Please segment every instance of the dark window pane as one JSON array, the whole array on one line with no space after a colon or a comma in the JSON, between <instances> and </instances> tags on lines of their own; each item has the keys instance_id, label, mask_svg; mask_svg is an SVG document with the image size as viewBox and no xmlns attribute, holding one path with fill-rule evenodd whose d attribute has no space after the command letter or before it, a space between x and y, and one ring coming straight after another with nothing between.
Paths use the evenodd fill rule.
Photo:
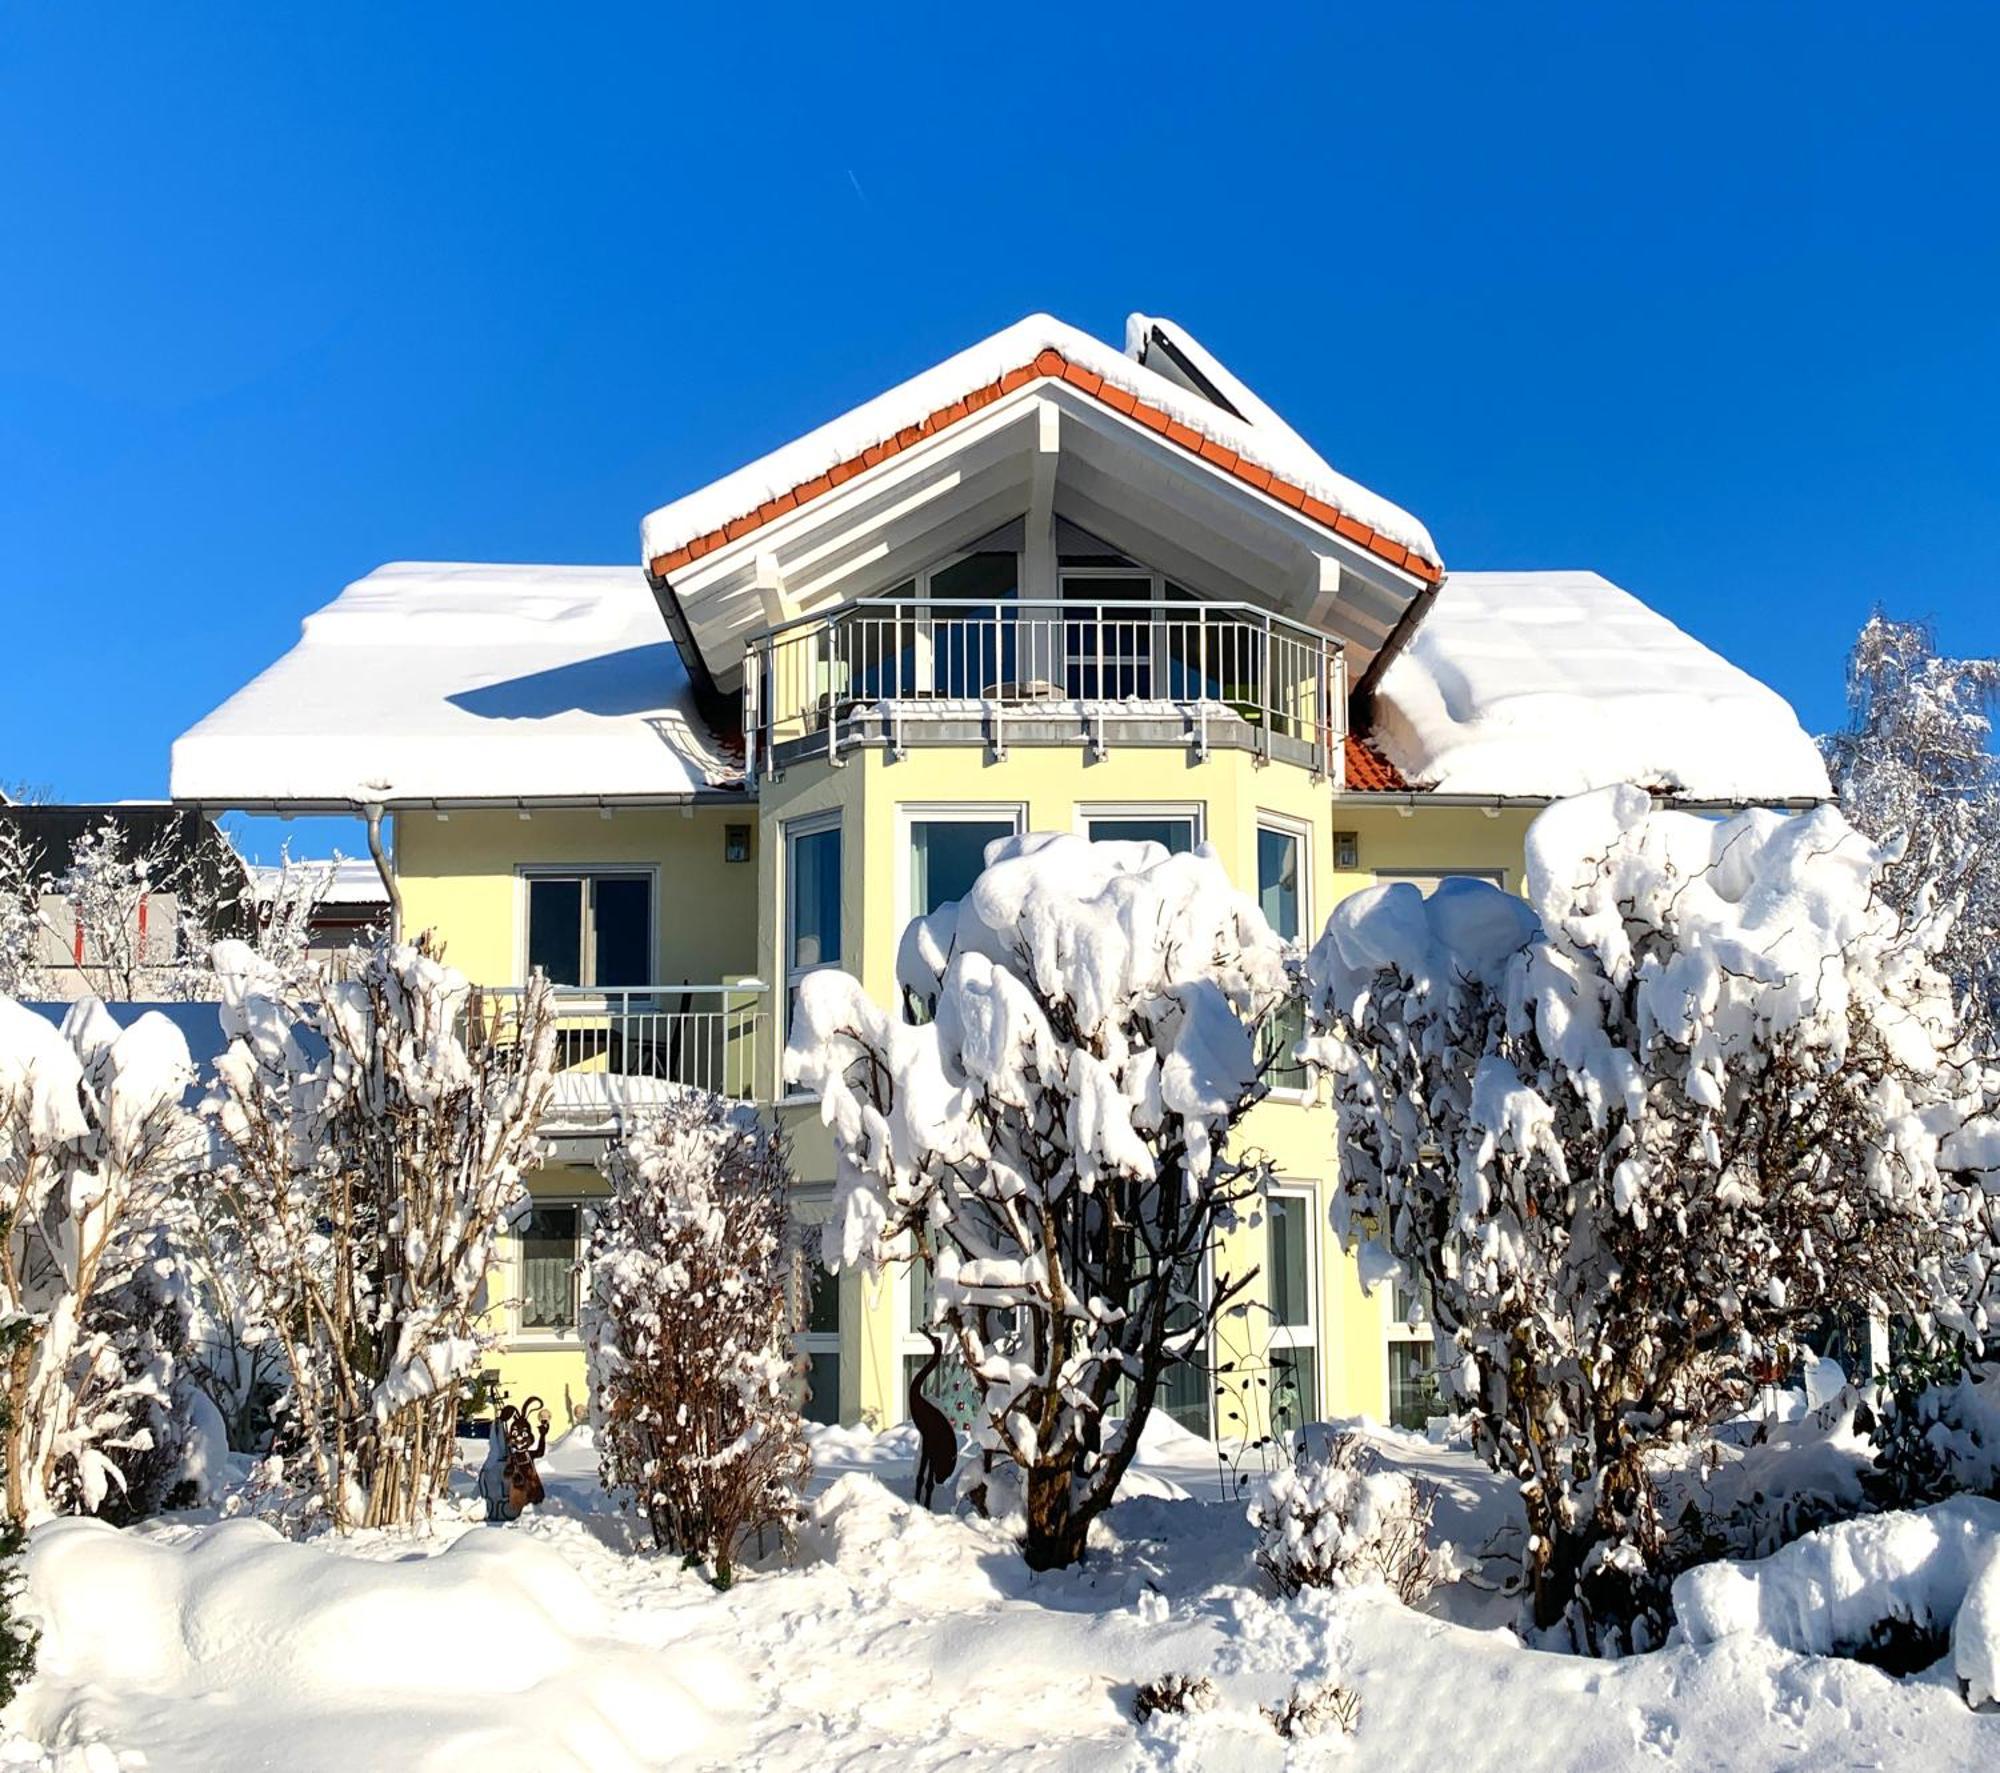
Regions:
<instances>
[{"instance_id":1,"label":"dark window pane","mask_svg":"<svg viewBox=\"0 0 2000 1773\"><path fill-rule=\"evenodd\" d=\"M575 1327L576 1271L580 1238L580 1209L573 1205L534 1206L522 1227L522 1325L528 1329L562 1330Z\"/></svg>"},{"instance_id":2,"label":"dark window pane","mask_svg":"<svg viewBox=\"0 0 2000 1773\"><path fill-rule=\"evenodd\" d=\"M1429 1342L1392 1342L1389 1349L1390 1412L1393 1425L1406 1430L1423 1431L1430 1416L1443 1413L1434 1368L1434 1348Z\"/></svg>"},{"instance_id":3,"label":"dark window pane","mask_svg":"<svg viewBox=\"0 0 2000 1773\"><path fill-rule=\"evenodd\" d=\"M1293 995L1272 1009L1259 1029L1259 1062L1269 1061L1267 1080L1273 1089L1305 1092L1310 1086L1309 1067L1290 1058L1306 1033L1305 1003L1302 995Z\"/></svg>"},{"instance_id":4,"label":"dark window pane","mask_svg":"<svg viewBox=\"0 0 2000 1773\"><path fill-rule=\"evenodd\" d=\"M839 1293L839 1277L808 1253L807 1262L809 1293L805 1329L808 1333L825 1334L838 1334L840 1329Z\"/></svg>"},{"instance_id":5,"label":"dark window pane","mask_svg":"<svg viewBox=\"0 0 2000 1773\"><path fill-rule=\"evenodd\" d=\"M531 879L529 883L528 954L530 969L540 969L553 983L571 985L582 984L582 919L583 883L576 879Z\"/></svg>"},{"instance_id":6,"label":"dark window pane","mask_svg":"<svg viewBox=\"0 0 2000 1773\"><path fill-rule=\"evenodd\" d=\"M790 965L793 970L840 963L841 955L840 881L841 867L841 832L836 828L806 834L793 839Z\"/></svg>"},{"instance_id":7,"label":"dark window pane","mask_svg":"<svg viewBox=\"0 0 2000 1773\"><path fill-rule=\"evenodd\" d=\"M1300 930L1298 838L1291 833L1259 828L1258 837L1259 894L1260 909L1275 933L1289 941L1298 939Z\"/></svg>"},{"instance_id":8,"label":"dark window pane","mask_svg":"<svg viewBox=\"0 0 2000 1773\"><path fill-rule=\"evenodd\" d=\"M840 1400L840 1358L837 1352L814 1352L809 1356L808 1393L802 1413L808 1421L824 1425L833 1425L839 1422Z\"/></svg>"},{"instance_id":9,"label":"dark window pane","mask_svg":"<svg viewBox=\"0 0 2000 1773\"><path fill-rule=\"evenodd\" d=\"M1267 1203L1269 1299L1273 1323L1289 1328L1307 1326L1311 1320L1309 1265L1310 1231L1305 1218L1310 1209L1308 1201L1295 1197L1274 1197Z\"/></svg>"},{"instance_id":10,"label":"dark window pane","mask_svg":"<svg viewBox=\"0 0 2000 1773\"><path fill-rule=\"evenodd\" d=\"M1014 598L1017 592L1018 557L1013 551L976 553L931 573L930 594L934 600L971 600L988 601Z\"/></svg>"},{"instance_id":11,"label":"dark window pane","mask_svg":"<svg viewBox=\"0 0 2000 1773\"><path fill-rule=\"evenodd\" d=\"M1210 1434L1209 1395L1212 1382L1207 1364L1198 1352L1195 1357L1170 1364L1162 1375L1158 1393L1158 1405L1178 1425L1206 1439Z\"/></svg>"},{"instance_id":12,"label":"dark window pane","mask_svg":"<svg viewBox=\"0 0 2000 1773\"><path fill-rule=\"evenodd\" d=\"M595 964L592 984L607 987L650 984L650 882L642 876L601 877L592 882Z\"/></svg>"},{"instance_id":13,"label":"dark window pane","mask_svg":"<svg viewBox=\"0 0 2000 1773\"><path fill-rule=\"evenodd\" d=\"M984 850L991 841L1013 835L1014 827L1012 820L936 820L911 823L912 916L927 915L945 903L963 898L984 868Z\"/></svg>"},{"instance_id":14,"label":"dark window pane","mask_svg":"<svg viewBox=\"0 0 2000 1773\"><path fill-rule=\"evenodd\" d=\"M1191 852L1195 845L1195 821L1189 816L1152 818L1142 817L1103 817L1090 819L1087 828L1090 839L1101 842L1153 842L1161 844L1172 854Z\"/></svg>"},{"instance_id":15,"label":"dark window pane","mask_svg":"<svg viewBox=\"0 0 2000 1773\"><path fill-rule=\"evenodd\" d=\"M1283 1348L1272 1350L1270 1362L1272 1426L1279 1433L1291 1432L1313 1419L1316 1413L1316 1354L1311 1348Z\"/></svg>"}]
</instances>

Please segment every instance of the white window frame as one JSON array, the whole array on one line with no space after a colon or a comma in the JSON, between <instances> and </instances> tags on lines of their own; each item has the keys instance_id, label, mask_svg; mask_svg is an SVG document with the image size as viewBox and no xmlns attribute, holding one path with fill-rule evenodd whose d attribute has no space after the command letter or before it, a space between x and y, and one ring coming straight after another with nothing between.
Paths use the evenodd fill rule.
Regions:
<instances>
[{"instance_id":1,"label":"white window frame","mask_svg":"<svg viewBox=\"0 0 2000 1773\"><path fill-rule=\"evenodd\" d=\"M1206 801L1179 801L1125 802L1076 802L1074 808L1074 831L1088 840L1092 823L1101 819L1147 819L1156 820L1187 818L1192 820L1194 847L1199 848L1206 839Z\"/></svg>"},{"instance_id":2,"label":"white window frame","mask_svg":"<svg viewBox=\"0 0 2000 1773\"><path fill-rule=\"evenodd\" d=\"M531 883L540 880L588 880L605 877L645 878L648 896L646 985L656 984L660 965L661 869L659 863L639 862L609 862L516 864L515 944L517 978L525 985L529 975L530 906ZM590 948L586 890L582 955L591 963L582 970L595 971L593 954ZM600 989L593 984L577 987L587 993Z\"/></svg>"},{"instance_id":3,"label":"white window frame","mask_svg":"<svg viewBox=\"0 0 2000 1773\"><path fill-rule=\"evenodd\" d=\"M508 1304L509 1330L506 1346L513 1352L572 1351L581 1347L581 1314L589 1278L587 1263L591 1229L590 1214L609 1197L565 1191L531 1195L522 1219L510 1229L513 1254L513 1283ZM573 1313L578 1321L566 1328L526 1325L523 1320L526 1284L525 1213L531 1210L569 1206L577 1209L577 1267L573 1275Z\"/></svg>"},{"instance_id":4,"label":"white window frame","mask_svg":"<svg viewBox=\"0 0 2000 1773\"><path fill-rule=\"evenodd\" d=\"M788 1103L811 1100L809 1093L793 1089L782 1078L783 1053L788 1040L791 1008L797 984L814 971L846 967L847 853L842 809L835 808L798 816L782 823L782 862L779 897L780 995L773 1019L777 1035L777 1061L780 1067L779 1100ZM832 830L840 834L838 911L841 925L841 957L803 968L792 965L795 862L795 842Z\"/></svg>"},{"instance_id":5,"label":"white window frame","mask_svg":"<svg viewBox=\"0 0 2000 1773\"><path fill-rule=\"evenodd\" d=\"M1314 884L1313 851L1315 833L1310 821L1258 807L1255 822L1255 834L1258 838L1266 829L1292 839L1298 845L1298 935L1291 940L1310 946L1314 926L1313 888ZM1315 1088L1309 1074L1303 1088L1274 1085L1268 1094L1271 1100L1298 1104L1309 1103L1315 1099ZM1261 900L1261 873L1257 885L1257 897ZM1253 851L1253 866L1259 865Z\"/></svg>"},{"instance_id":6,"label":"white window frame","mask_svg":"<svg viewBox=\"0 0 2000 1773\"><path fill-rule=\"evenodd\" d=\"M1274 1314L1269 1314L1267 1351L1303 1349L1313 1354L1312 1396L1300 1398L1303 1422L1321 1421L1325 1379L1325 1356L1320 1340L1320 1291L1319 1192L1310 1182L1285 1179L1273 1185L1267 1193L1266 1213L1272 1200L1280 1199L1297 1212L1307 1240L1305 1262L1307 1321L1302 1325L1279 1325ZM1269 1388L1271 1428L1275 1434L1276 1380L1272 1376ZM1267 1223L1265 1237L1266 1267L1270 1267L1270 1231ZM1268 1312L1271 1283L1267 1274L1266 1299ZM1274 1374L1274 1367L1267 1352L1267 1374Z\"/></svg>"},{"instance_id":7,"label":"white window frame","mask_svg":"<svg viewBox=\"0 0 2000 1773\"><path fill-rule=\"evenodd\" d=\"M900 803L897 808L896 849L898 868L894 900L896 929L899 936L915 915L912 887L913 828L916 824L947 823L985 823L1012 819L1014 835L1018 837L1028 829L1028 806L1025 801Z\"/></svg>"}]
</instances>

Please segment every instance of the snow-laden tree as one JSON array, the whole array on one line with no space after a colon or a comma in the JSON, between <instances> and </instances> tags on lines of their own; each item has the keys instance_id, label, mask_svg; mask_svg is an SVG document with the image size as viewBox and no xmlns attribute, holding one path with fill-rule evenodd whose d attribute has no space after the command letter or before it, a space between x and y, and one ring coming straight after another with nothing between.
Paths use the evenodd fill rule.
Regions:
<instances>
[{"instance_id":1,"label":"snow-laden tree","mask_svg":"<svg viewBox=\"0 0 2000 1773\"><path fill-rule=\"evenodd\" d=\"M1879 889L1889 902L1910 916L1927 916L1935 905L1953 914L1935 957L1959 993L1966 1032L1990 1055L2000 1040L2000 760L1993 752L1992 710L2000 699L2000 659L1959 659L1942 655L1929 624L1893 620L1878 612L1861 629L1848 659L1848 726L1823 742L1841 808L1856 827L1877 841L1901 841L1903 852L1883 869Z\"/></svg>"},{"instance_id":2,"label":"snow-laden tree","mask_svg":"<svg viewBox=\"0 0 2000 1773\"><path fill-rule=\"evenodd\" d=\"M1196 1352L1251 1277L1209 1268L1237 1211L1267 1180L1260 1158L1229 1151L1230 1130L1264 1092L1252 1033L1289 989L1284 945L1211 855L1038 833L998 845L966 899L910 926L898 965L902 987L932 1018L915 1026L876 1006L853 978L829 969L801 982L786 1059L787 1076L819 1097L839 1168L823 1250L829 1265L883 1264L910 1242L935 1273L935 1314L981 1394L978 1439L989 1467L1018 1466L1030 1565L1060 1567L1082 1557L1089 1524L1113 1499L1170 1364Z\"/></svg>"},{"instance_id":3,"label":"snow-laden tree","mask_svg":"<svg viewBox=\"0 0 2000 1773\"><path fill-rule=\"evenodd\" d=\"M490 1343L480 1324L497 1237L540 1150L537 1132L551 1086L555 1030L548 988L536 978L506 1043L465 1044L466 981L423 940L376 946L344 979L282 975L239 942L217 945L228 1044L207 1109L226 1149L219 1180L247 1238L254 1313L280 1343L290 1383L288 1425L311 1492L308 1506L342 1530L425 1520L449 1473L462 1389Z\"/></svg>"},{"instance_id":4,"label":"snow-laden tree","mask_svg":"<svg viewBox=\"0 0 2000 1773\"><path fill-rule=\"evenodd\" d=\"M38 856L19 826L0 821L0 996L18 999L29 997L42 930L40 911L40 870Z\"/></svg>"},{"instance_id":5,"label":"snow-laden tree","mask_svg":"<svg viewBox=\"0 0 2000 1773\"><path fill-rule=\"evenodd\" d=\"M1824 1312L1916 1313L1950 1307L1955 1258L1973 1227L1970 1193L1940 1161L1940 1146L1982 1102L1979 1072L1964 1062L1949 986L1928 955L1938 927L1909 924L1882 896L1884 857L1830 808L1794 818L1753 810L1722 821L1652 808L1644 792L1624 787L1551 807L1529 832L1525 901L1479 881L1448 881L1428 900L1407 883L1369 889L1338 906L1310 959L1315 1057L1333 1072L1341 1170L1334 1220L1345 1241L1371 1243L1427 1286L1443 1371L1466 1400L1478 1450L1524 1488L1535 1622L1598 1648L1645 1641L1663 1625L1662 1531L1646 1461L1665 1442L1698 1434L1783 1370Z\"/></svg>"},{"instance_id":6,"label":"snow-laden tree","mask_svg":"<svg viewBox=\"0 0 2000 1773\"><path fill-rule=\"evenodd\" d=\"M798 1324L791 1286L790 1177L781 1141L751 1114L691 1090L640 1123L605 1155L613 1197L597 1210L588 1253L589 1290L581 1324L588 1360L592 1418L606 1487L631 1491L658 1545L708 1565L718 1586L727 1586L747 1536L772 1526L788 1533L810 1470L790 1343Z\"/></svg>"},{"instance_id":7,"label":"snow-laden tree","mask_svg":"<svg viewBox=\"0 0 2000 1773\"><path fill-rule=\"evenodd\" d=\"M6 1515L18 1523L60 1510L96 1511L125 1480L120 1459L151 1449L153 1420L167 1405L172 1376L162 1353L143 1346L144 1326L123 1323L114 1299L141 1296L139 1268L154 1258L154 1235L175 1186L205 1155L206 1140L181 1098L194 1079L184 1038L171 1022L151 1012L121 1031L95 998L76 1004L60 1028L9 999L0 1001L0 1323L26 1327L5 1344Z\"/></svg>"}]
</instances>

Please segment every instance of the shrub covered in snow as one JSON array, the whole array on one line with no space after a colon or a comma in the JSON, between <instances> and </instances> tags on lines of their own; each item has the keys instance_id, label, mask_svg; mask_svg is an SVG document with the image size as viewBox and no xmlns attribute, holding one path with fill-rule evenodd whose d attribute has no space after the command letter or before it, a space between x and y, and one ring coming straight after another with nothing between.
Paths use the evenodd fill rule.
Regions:
<instances>
[{"instance_id":1,"label":"shrub covered in snow","mask_svg":"<svg viewBox=\"0 0 2000 1773\"><path fill-rule=\"evenodd\" d=\"M598 1213L589 1246L590 1294L582 1317L595 1429L605 1485L633 1493L657 1544L708 1564L725 1587L746 1537L773 1525L789 1533L810 1468L789 1345L795 1327L788 1227L790 1176L779 1138L716 1097L690 1091L638 1126L606 1155L614 1196Z\"/></svg>"},{"instance_id":2,"label":"shrub covered in snow","mask_svg":"<svg viewBox=\"0 0 2000 1773\"><path fill-rule=\"evenodd\" d=\"M1220 1702L1220 1692L1213 1680L1206 1676L1183 1673L1170 1673L1141 1684L1134 1695L1133 1720L1142 1726L1158 1715L1200 1715L1215 1709Z\"/></svg>"},{"instance_id":3,"label":"shrub covered in snow","mask_svg":"<svg viewBox=\"0 0 2000 1773\"><path fill-rule=\"evenodd\" d=\"M1523 1482L1536 1624L1568 1623L1590 1645L1646 1638L1662 1626L1661 1526L1645 1463L1656 1447L1739 1410L1758 1380L1783 1371L1823 1313L1844 1308L1916 1314L1952 1307L1953 1262L1973 1232L1973 1196L1950 1171L1949 1141L1984 1099L1959 1045L1950 987L1928 959L1938 925L1910 925L1880 897L1883 856L1830 809L1795 818L1756 810L1722 821L1653 809L1642 791L1621 788L1551 807L1529 833L1526 901L1476 881L1450 881L1428 901L1407 884L1372 888L1339 906L1311 959L1318 1058L1332 1070L1340 1125L1339 1230L1414 1273L1428 1288L1443 1370L1467 1401L1479 1450Z\"/></svg>"},{"instance_id":4,"label":"shrub covered in snow","mask_svg":"<svg viewBox=\"0 0 2000 1773\"><path fill-rule=\"evenodd\" d=\"M1359 1699L1354 1692L1333 1682L1313 1684L1303 1683L1295 1686L1282 1705L1260 1708L1279 1736L1289 1741L1307 1740L1332 1731L1351 1735L1359 1723Z\"/></svg>"},{"instance_id":5,"label":"shrub covered in snow","mask_svg":"<svg viewBox=\"0 0 2000 1773\"><path fill-rule=\"evenodd\" d=\"M168 1413L172 1372L164 1350L149 1342L146 1324L117 1303L140 1298L156 1230L175 1182L199 1161L206 1143L181 1098L194 1077L184 1038L167 1018L149 1013L122 1031L95 998L75 1005L60 1028L6 998L0 1003L0 1322L24 1325L6 1360L6 1517L19 1523L63 1509L94 1511L127 1482L121 1463L151 1451L155 1424Z\"/></svg>"},{"instance_id":6,"label":"shrub covered in snow","mask_svg":"<svg viewBox=\"0 0 2000 1773\"><path fill-rule=\"evenodd\" d=\"M818 1096L834 1138L839 1177L824 1246L829 1264L882 1263L911 1240L935 1270L937 1315L981 1394L978 1436L989 1463L1012 1461L1023 1477L1027 1561L1042 1568L1079 1559L1090 1522L1112 1501L1170 1365L1198 1349L1250 1277L1219 1268L1205 1291L1200 1277L1237 1207L1263 1184L1261 1166L1226 1153L1230 1129L1264 1093L1251 1033L1289 990L1284 946L1209 853L1170 856L1159 846L1035 834L996 845L968 897L910 926L898 967L905 990L932 1018L917 1027L876 1006L851 976L814 972L800 985L786 1075Z\"/></svg>"},{"instance_id":7,"label":"shrub covered in snow","mask_svg":"<svg viewBox=\"0 0 2000 1773\"><path fill-rule=\"evenodd\" d=\"M1285 1595L1310 1587L1340 1589L1382 1582L1406 1605L1414 1606L1454 1571L1449 1555L1430 1543L1434 1499L1428 1489L1404 1472L1387 1469L1358 1436L1340 1433L1316 1445L1295 1443L1289 1460L1262 1482L1247 1512L1259 1539L1256 1562Z\"/></svg>"},{"instance_id":8,"label":"shrub covered in snow","mask_svg":"<svg viewBox=\"0 0 2000 1773\"><path fill-rule=\"evenodd\" d=\"M290 1385L287 1422L309 1508L344 1529L425 1519L450 1472L461 1390L487 1345L479 1324L496 1238L538 1148L537 1129L551 1085L553 1020L547 986L538 978L524 995L512 1040L468 1049L460 1031L468 984L423 940L375 946L344 979L281 974L239 943L219 943L214 957L225 988L224 1027L231 1037L208 1110L226 1151L220 1180L248 1243L240 1270L254 1314L282 1348Z\"/></svg>"}]
</instances>

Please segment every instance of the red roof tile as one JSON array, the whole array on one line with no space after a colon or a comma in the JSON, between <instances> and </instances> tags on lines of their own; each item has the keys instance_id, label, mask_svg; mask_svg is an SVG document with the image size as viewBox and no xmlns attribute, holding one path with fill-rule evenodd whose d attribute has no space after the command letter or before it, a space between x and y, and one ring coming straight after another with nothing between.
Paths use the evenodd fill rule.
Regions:
<instances>
[{"instance_id":1,"label":"red roof tile","mask_svg":"<svg viewBox=\"0 0 2000 1773\"><path fill-rule=\"evenodd\" d=\"M1020 366L841 463L718 528L650 561L650 571L659 580L746 534L943 430L994 400L1038 378L1064 380L1112 409L1131 417L1223 471L1287 505L1430 584L1442 580L1442 568L1255 463L1238 458L1151 403L1072 364L1054 349L1043 349L1031 364ZM1349 741L1349 783L1357 786L1353 772L1354 740ZM1394 787L1406 786L1396 777Z\"/></svg>"},{"instance_id":2,"label":"red roof tile","mask_svg":"<svg viewBox=\"0 0 2000 1773\"><path fill-rule=\"evenodd\" d=\"M1345 786L1350 791L1373 792L1407 792L1411 786L1394 766L1363 737L1349 731L1345 739Z\"/></svg>"}]
</instances>

